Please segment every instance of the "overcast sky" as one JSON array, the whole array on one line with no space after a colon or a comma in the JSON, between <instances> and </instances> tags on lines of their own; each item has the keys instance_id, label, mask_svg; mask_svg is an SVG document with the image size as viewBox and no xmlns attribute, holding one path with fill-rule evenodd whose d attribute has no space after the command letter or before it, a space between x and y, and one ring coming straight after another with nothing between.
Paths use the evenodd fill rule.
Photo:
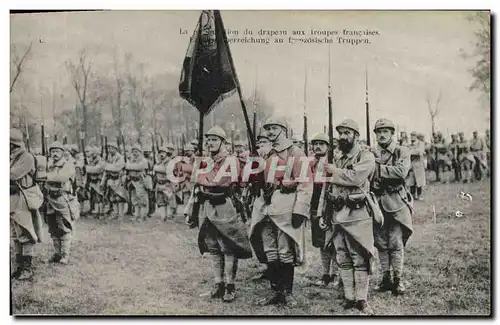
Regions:
<instances>
[{"instance_id":1,"label":"overcast sky","mask_svg":"<svg viewBox=\"0 0 500 325\"><path fill-rule=\"evenodd\" d=\"M335 124L350 117L359 123L364 137L365 123L365 65L368 69L371 127L379 117L389 118L403 130L430 133L430 121L426 100L427 91L434 102L440 89L443 93L436 127L444 133L463 131L470 134L476 128L482 135L488 126L489 110L480 106L479 93L467 91L472 81L468 69L474 64L460 57L460 50L471 51L474 43L474 25L465 19L467 13L454 11L426 12L356 12L222 11L225 28L242 31L246 28L253 30L305 30L307 35L310 29L321 30L377 30L381 35L370 37L371 43L356 45L333 43L331 47L331 82ZM96 70L100 72L112 71L112 52L133 54L135 60L144 62L147 74L171 72L178 79L190 36L197 22L200 11L113 11L107 12L33 14L11 16L11 42L20 48L27 47L30 41L34 41L33 54L27 65L23 81L36 93L41 85L47 101L54 82L64 95L66 106L75 103L65 66L65 60L76 60L80 49L85 48L92 59ZM258 91L275 107L276 111L289 119L296 130L301 130L304 101L304 75L307 70L307 109L311 134L322 130L327 120L328 44L234 44L231 48L238 76L244 93L249 96L253 94L256 78ZM30 98L34 110L39 112L39 94ZM188 35L180 35L180 29L187 29Z\"/></svg>"}]
</instances>

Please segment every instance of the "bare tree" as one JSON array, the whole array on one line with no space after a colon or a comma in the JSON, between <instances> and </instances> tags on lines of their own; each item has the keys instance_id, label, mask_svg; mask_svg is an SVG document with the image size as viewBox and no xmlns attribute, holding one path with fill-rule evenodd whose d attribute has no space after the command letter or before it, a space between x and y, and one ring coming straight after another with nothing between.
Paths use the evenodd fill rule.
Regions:
<instances>
[{"instance_id":1,"label":"bare tree","mask_svg":"<svg viewBox=\"0 0 500 325\"><path fill-rule=\"evenodd\" d=\"M428 108L428 109L431 119L432 134L436 133L435 132L435 120L438 114L439 110L439 104L441 100L442 96L442 90L440 89L436 100L434 104L435 105L432 105L430 97L429 92L427 92L426 97Z\"/></svg>"},{"instance_id":2,"label":"bare tree","mask_svg":"<svg viewBox=\"0 0 500 325\"><path fill-rule=\"evenodd\" d=\"M92 62L88 60L84 48L80 53L78 63L66 62L66 66L71 75L72 81L72 85L75 90L77 94L78 101L81 108L82 114L82 125L81 129L87 134L88 114L88 107L89 103L88 96L89 85L91 77Z\"/></svg>"},{"instance_id":3,"label":"bare tree","mask_svg":"<svg viewBox=\"0 0 500 325\"><path fill-rule=\"evenodd\" d=\"M15 46L13 46L13 50L11 54L11 69L14 69L14 71L11 71L11 73L10 94L13 90L15 85L19 78L23 70L23 65L31 51L32 46L32 42L31 41L29 46L22 56L18 54Z\"/></svg>"}]
</instances>

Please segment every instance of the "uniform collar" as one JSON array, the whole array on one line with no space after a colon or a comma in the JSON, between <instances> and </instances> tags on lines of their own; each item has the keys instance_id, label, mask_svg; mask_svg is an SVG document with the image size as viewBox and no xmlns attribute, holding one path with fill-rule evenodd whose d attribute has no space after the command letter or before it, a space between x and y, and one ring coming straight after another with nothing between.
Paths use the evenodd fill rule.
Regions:
<instances>
[{"instance_id":1,"label":"uniform collar","mask_svg":"<svg viewBox=\"0 0 500 325\"><path fill-rule=\"evenodd\" d=\"M395 149L396 149L397 145L395 141L393 139L390 144L385 148L384 148L378 144L379 145L377 145L380 151L386 151L392 154L393 154Z\"/></svg>"},{"instance_id":2,"label":"uniform collar","mask_svg":"<svg viewBox=\"0 0 500 325\"><path fill-rule=\"evenodd\" d=\"M273 143L272 147L274 151L278 152L278 153L288 149L289 148L293 145L293 142L289 139L285 138L278 142L279 141L277 141Z\"/></svg>"}]
</instances>

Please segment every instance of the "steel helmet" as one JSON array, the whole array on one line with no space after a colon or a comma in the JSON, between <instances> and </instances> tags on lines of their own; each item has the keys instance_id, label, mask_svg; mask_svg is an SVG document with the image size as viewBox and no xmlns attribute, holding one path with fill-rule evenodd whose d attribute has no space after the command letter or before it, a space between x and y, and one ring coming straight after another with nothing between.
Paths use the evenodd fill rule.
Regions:
<instances>
[{"instance_id":1,"label":"steel helmet","mask_svg":"<svg viewBox=\"0 0 500 325\"><path fill-rule=\"evenodd\" d=\"M263 125L263 129L264 128L267 126L273 125L277 125L282 127L286 129L288 129L288 128L287 124L283 118L278 118L275 116L270 116L270 117L266 119Z\"/></svg>"},{"instance_id":2,"label":"steel helmet","mask_svg":"<svg viewBox=\"0 0 500 325\"><path fill-rule=\"evenodd\" d=\"M395 131L395 128L393 123L389 120L385 118L381 118L383 119L379 119L375 124L375 126L373 131L375 132L379 129L382 128L388 128L393 130L391 131Z\"/></svg>"},{"instance_id":3,"label":"steel helmet","mask_svg":"<svg viewBox=\"0 0 500 325\"><path fill-rule=\"evenodd\" d=\"M234 146L245 146L244 142L241 140L236 140L234 144Z\"/></svg>"},{"instance_id":4,"label":"steel helmet","mask_svg":"<svg viewBox=\"0 0 500 325\"><path fill-rule=\"evenodd\" d=\"M192 146L194 145L188 144L184 147L184 151L195 151L195 148Z\"/></svg>"},{"instance_id":5,"label":"steel helmet","mask_svg":"<svg viewBox=\"0 0 500 325\"><path fill-rule=\"evenodd\" d=\"M316 133L311 140L311 142L320 141L324 142L328 145L330 144L329 137L324 133Z\"/></svg>"},{"instance_id":6,"label":"steel helmet","mask_svg":"<svg viewBox=\"0 0 500 325\"><path fill-rule=\"evenodd\" d=\"M227 139L226 133L222 128L218 126L215 126L213 127L205 133L205 136L216 136L222 139L223 141L228 142Z\"/></svg>"},{"instance_id":7,"label":"steel helmet","mask_svg":"<svg viewBox=\"0 0 500 325\"><path fill-rule=\"evenodd\" d=\"M338 125L336 127L337 132L339 128L347 128L352 130L358 133L359 135L359 127L357 123L353 120L351 119L347 119L343 121Z\"/></svg>"},{"instance_id":8,"label":"steel helmet","mask_svg":"<svg viewBox=\"0 0 500 325\"><path fill-rule=\"evenodd\" d=\"M295 135L292 137L292 141L295 142L303 142L303 140L299 135Z\"/></svg>"},{"instance_id":9,"label":"steel helmet","mask_svg":"<svg viewBox=\"0 0 500 325\"><path fill-rule=\"evenodd\" d=\"M118 150L118 146L116 142L108 142L107 145L107 147L112 147Z\"/></svg>"},{"instance_id":10,"label":"steel helmet","mask_svg":"<svg viewBox=\"0 0 500 325\"><path fill-rule=\"evenodd\" d=\"M53 149L59 149L64 151L64 147L62 143L58 141L55 141L50 145L49 150L49 151Z\"/></svg>"},{"instance_id":11,"label":"steel helmet","mask_svg":"<svg viewBox=\"0 0 500 325\"><path fill-rule=\"evenodd\" d=\"M136 150L142 153L142 149L140 145L138 144L136 144L132 146L131 151L132 151Z\"/></svg>"}]
</instances>

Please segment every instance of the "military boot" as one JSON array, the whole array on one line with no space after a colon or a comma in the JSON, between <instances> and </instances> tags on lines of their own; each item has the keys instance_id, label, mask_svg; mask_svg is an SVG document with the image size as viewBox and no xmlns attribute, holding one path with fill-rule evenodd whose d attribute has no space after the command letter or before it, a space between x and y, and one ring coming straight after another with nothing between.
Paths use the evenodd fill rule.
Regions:
<instances>
[{"instance_id":1,"label":"military boot","mask_svg":"<svg viewBox=\"0 0 500 325\"><path fill-rule=\"evenodd\" d=\"M61 257L59 261L59 263L64 264L68 264L69 262L69 254L71 246L71 236L70 234L66 234L60 239L61 247L60 255Z\"/></svg>"},{"instance_id":2,"label":"military boot","mask_svg":"<svg viewBox=\"0 0 500 325\"><path fill-rule=\"evenodd\" d=\"M33 276L32 263L32 256L27 255L29 256L22 256L22 261L23 259L21 271L17 279L21 281L30 280L31 280Z\"/></svg>"},{"instance_id":3,"label":"military boot","mask_svg":"<svg viewBox=\"0 0 500 325\"><path fill-rule=\"evenodd\" d=\"M201 294L200 297L208 297L212 299L221 299L224 297L225 289L225 283L223 282L218 282L220 283L215 283L213 287L210 292Z\"/></svg>"},{"instance_id":4,"label":"military boot","mask_svg":"<svg viewBox=\"0 0 500 325\"><path fill-rule=\"evenodd\" d=\"M390 271L385 271L383 274L383 276L381 281L379 284L375 286L374 290L380 292L382 292L391 291L393 287L393 282L392 284L391 278Z\"/></svg>"},{"instance_id":5,"label":"military boot","mask_svg":"<svg viewBox=\"0 0 500 325\"><path fill-rule=\"evenodd\" d=\"M53 244L55 251L51 258L50 257L49 263L57 263L60 261L61 257L60 253L61 251L61 239L56 237L52 237L53 243Z\"/></svg>"},{"instance_id":6,"label":"military boot","mask_svg":"<svg viewBox=\"0 0 500 325\"><path fill-rule=\"evenodd\" d=\"M406 289L403 283L403 280L399 277L394 277L394 281L392 289L392 294L396 296L400 295L404 295L404 294L406 291Z\"/></svg>"},{"instance_id":7,"label":"military boot","mask_svg":"<svg viewBox=\"0 0 500 325\"><path fill-rule=\"evenodd\" d=\"M225 289L225 293L223 297L223 301L226 302L230 302L234 301L236 297L235 286L234 284L227 284Z\"/></svg>"},{"instance_id":8,"label":"military boot","mask_svg":"<svg viewBox=\"0 0 500 325\"><path fill-rule=\"evenodd\" d=\"M372 315L374 314L373 310L369 304L364 300L358 300L356 303L356 308L364 314L368 315Z\"/></svg>"},{"instance_id":9,"label":"military boot","mask_svg":"<svg viewBox=\"0 0 500 325\"><path fill-rule=\"evenodd\" d=\"M282 270L284 293L285 302L286 306L293 308L297 307L299 304L295 297L293 295L294 268L294 264L290 263L285 263L287 264L282 264Z\"/></svg>"},{"instance_id":10,"label":"military boot","mask_svg":"<svg viewBox=\"0 0 500 325\"><path fill-rule=\"evenodd\" d=\"M283 289L283 281L278 273L279 269L279 262L268 263L267 271L267 275L270 282L271 288L271 293L256 302L257 305L262 306L278 304L284 302Z\"/></svg>"}]
</instances>

